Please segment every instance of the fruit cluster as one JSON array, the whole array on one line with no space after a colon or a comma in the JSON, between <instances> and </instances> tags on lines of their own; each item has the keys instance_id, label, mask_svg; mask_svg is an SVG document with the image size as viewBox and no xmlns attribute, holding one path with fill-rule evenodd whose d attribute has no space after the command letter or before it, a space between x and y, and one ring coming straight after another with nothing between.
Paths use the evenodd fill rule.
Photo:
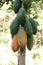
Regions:
<instances>
[{"instance_id":1,"label":"fruit cluster","mask_svg":"<svg viewBox=\"0 0 43 65\"><path fill-rule=\"evenodd\" d=\"M13 7L14 12L17 13L16 17L15 18L12 22L10 28L10 30L12 38L12 47L13 51L18 51L19 48L24 48L27 44L27 47L30 51L32 49L33 45L33 35L35 35L37 31L37 25L35 20L34 19L30 17L30 18L27 17L27 13L28 7L32 6L31 5L31 0L14 0ZM30 1L30 5L28 4Z\"/></svg>"}]
</instances>

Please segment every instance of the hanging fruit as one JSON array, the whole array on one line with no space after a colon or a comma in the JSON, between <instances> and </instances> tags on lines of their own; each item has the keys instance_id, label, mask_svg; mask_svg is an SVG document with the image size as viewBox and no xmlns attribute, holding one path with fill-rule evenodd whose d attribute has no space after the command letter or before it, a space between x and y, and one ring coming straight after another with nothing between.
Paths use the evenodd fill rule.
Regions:
<instances>
[{"instance_id":1,"label":"hanging fruit","mask_svg":"<svg viewBox=\"0 0 43 65\"><path fill-rule=\"evenodd\" d=\"M24 28L28 36L30 36L34 33L33 32L31 24L27 18L24 26Z\"/></svg>"},{"instance_id":2,"label":"hanging fruit","mask_svg":"<svg viewBox=\"0 0 43 65\"><path fill-rule=\"evenodd\" d=\"M18 13L18 12L22 5L22 1L20 0L14 0L13 7L14 12L17 13Z\"/></svg>"},{"instance_id":3,"label":"hanging fruit","mask_svg":"<svg viewBox=\"0 0 43 65\"><path fill-rule=\"evenodd\" d=\"M26 11L27 13L27 11L31 6L32 0L25 0L21 1L23 2L23 7Z\"/></svg>"},{"instance_id":4,"label":"hanging fruit","mask_svg":"<svg viewBox=\"0 0 43 65\"><path fill-rule=\"evenodd\" d=\"M27 36L25 31L23 27L21 25L17 34L18 36L18 41L20 48L24 48L26 46L27 40Z\"/></svg>"},{"instance_id":5,"label":"hanging fruit","mask_svg":"<svg viewBox=\"0 0 43 65\"><path fill-rule=\"evenodd\" d=\"M23 0L23 6L26 11L27 11L28 7L28 3L29 5L28 0Z\"/></svg>"},{"instance_id":6,"label":"hanging fruit","mask_svg":"<svg viewBox=\"0 0 43 65\"><path fill-rule=\"evenodd\" d=\"M11 47L14 52L18 51L19 47L18 40L17 34L16 34L13 36L12 43Z\"/></svg>"},{"instance_id":7,"label":"hanging fruit","mask_svg":"<svg viewBox=\"0 0 43 65\"><path fill-rule=\"evenodd\" d=\"M30 51L31 50L34 44L33 43L33 35L29 36L31 37L27 36L27 47Z\"/></svg>"},{"instance_id":8,"label":"hanging fruit","mask_svg":"<svg viewBox=\"0 0 43 65\"><path fill-rule=\"evenodd\" d=\"M20 23L22 26L25 24L26 20L26 12L24 8L20 8L20 10L19 10L17 15Z\"/></svg>"},{"instance_id":9,"label":"hanging fruit","mask_svg":"<svg viewBox=\"0 0 43 65\"><path fill-rule=\"evenodd\" d=\"M19 21L17 17L12 21L12 22L10 26L10 32L13 39L13 37L18 31L19 29Z\"/></svg>"},{"instance_id":10,"label":"hanging fruit","mask_svg":"<svg viewBox=\"0 0 43 65\"><path fill-rule=\"evenodd\" d=\"M33 31L34 36L37 32L37 23L33 18L29 18L29 20L31 24Z\"/></svg>"}]
</instances>

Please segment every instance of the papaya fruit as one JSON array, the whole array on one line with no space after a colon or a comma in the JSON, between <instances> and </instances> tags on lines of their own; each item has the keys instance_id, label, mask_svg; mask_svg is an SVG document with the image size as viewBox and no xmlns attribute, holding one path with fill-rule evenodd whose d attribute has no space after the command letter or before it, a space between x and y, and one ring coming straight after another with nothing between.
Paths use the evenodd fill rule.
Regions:
<instances>
[{"instance_id":1,"label":"papaya fruit","mask_svg":"<svg viewBox=\"0 0 43 65\"><path fill-rule=\"evenodd\" d=\"M14 0L13 7L14 12L17 13L18 13L18 12L22 5L22 1L20 0Z\"/></svg>"},{"instance_id":2,"label":"papaya fruit","mask_svg":"<svg viewBox=\"0 0 43 65\"><path fill-rule=\"evenodd\" d=\"M25 31L23 27L21 25L17 34L18 36L18 42L21 49L22 47L22 49L26 46L27 40L27 36Z\"/></svg>"},{"instance_id":3,"label":"papaya fruit","mask_svg":"<svg viewBox=\"0 0 43 65\"><path fill-rule=\"evenodd\" d=\"M18 51L20 47L21 48L24 49L26 45L27 41L27 36L25 31L23 27L20 26L19 29L18 33L13 36L12 43L11 47L14 52Z\"/></svg>"},{"instance_id":4,"label":"papaya fruit","mask_svg":"<svg viewBox=\"0 0 43 65\"><path fill-rule=\"evenodd\" d=\"M19 12L18 10L18 16L17 14L20 24L23 26L25 24L26 18L26 12L24 8L20 8Z\"/></svg>"},{"instance_id":5,"label":"papaya fruit","mask_svg":"<svg viewBox=\"0 0 43 65\"><path fill-rule=\"evenodd\" d=\"M34 33L33 32L31 24L27 18L24 26L24 28L28 36L30 36Z\"/></svg>"},{"instance_id":6,"label":"papaya fruit","mask_svg":"<svg viewBox=\"0 0 43 65\"><path fill-rule=\"evenodd\" d=\"M29 18L29 20L32 26L34 36L37 32L37 23L33 18Z\"/></svg>"},{"instance_id":7,"label":"papaya fruit","mask_svg":"<svg viewBox=\"0 0 43 65\"><path fill-rule=\"evenodd\" d=\"M10 26L10 32L13 39L13 37L18 31L19 29L19 21L17 17L15 17L15 20L14 18Z\"/></svg>"},{"instance_id":8,"label":"papaya fruit","mask_svg":"<svg viewBox=\"0 0 43 65\"><path fill-rule=\"evenodd\" d=\"M31 6L31 2L33 1L29 0L23 0L23 6L27 13L28 8L32 7Z\"/></svg>"},{"instance_id":9,"label":"papaya fruit","mask_svg":"<svg viewBox=\"0 0 43 65\"><path fill-rule=\"evenodd\" d=\"M26 11L27 11L28 7L28 3L29 5L28 0L23 0L23 6Z\"/></svg>"},{"instance_id":10,"label":"papaya fruit","mask_svg":"<svg viewBox=\"0 0 43 65\"><path fill-rule=\"evenodd\" d=\"M16 34L13 36L12 43L11 47L14 52L18 51L19 47L18 40L17 34Z\"/></svg>"},{"instance_id":11,"label":"papaya fruit","mask_svg":"<svg viewBox=\"0 0 43 65\"><path fill-rule=\"evenodd\" d=\"M27 34L27 47L30 51L31 50L34 44L33 41L33 35L30 36L30 38Z\"/></svg>"}]
</instances>

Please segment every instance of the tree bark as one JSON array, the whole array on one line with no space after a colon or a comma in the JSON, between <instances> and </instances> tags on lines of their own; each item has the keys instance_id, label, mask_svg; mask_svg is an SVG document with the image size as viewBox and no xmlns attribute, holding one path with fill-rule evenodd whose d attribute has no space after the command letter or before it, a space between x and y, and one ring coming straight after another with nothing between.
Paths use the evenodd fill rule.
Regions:
<instances>
[{"instance_id":1,"label":"tree bark","mask_svg":"<svg viewBox=\"0 0 43 65\"><path fill-rule=\"evenodd\" d=\"M24 48L25 49L20 48L18 52L18 65L25 65L25 53L26 49Z\"/></svg>"}]
</instances>

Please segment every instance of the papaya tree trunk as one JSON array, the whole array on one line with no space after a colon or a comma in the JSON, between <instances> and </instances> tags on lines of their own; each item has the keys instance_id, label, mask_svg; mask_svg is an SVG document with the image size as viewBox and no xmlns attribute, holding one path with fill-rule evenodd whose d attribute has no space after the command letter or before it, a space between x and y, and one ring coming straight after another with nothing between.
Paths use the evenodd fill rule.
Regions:
<instances>
[{"instance_id":1,"label":"papaya tree trunk","mask_svg":"<svg viewBox=\"0 0 43 65\"><path fill-rule=\"evenodd\" d=\"M23 49L20 48L18 52L18 65L25 65L25 53L26 49L25 48Z\"/></svg>"}]
</instances>

